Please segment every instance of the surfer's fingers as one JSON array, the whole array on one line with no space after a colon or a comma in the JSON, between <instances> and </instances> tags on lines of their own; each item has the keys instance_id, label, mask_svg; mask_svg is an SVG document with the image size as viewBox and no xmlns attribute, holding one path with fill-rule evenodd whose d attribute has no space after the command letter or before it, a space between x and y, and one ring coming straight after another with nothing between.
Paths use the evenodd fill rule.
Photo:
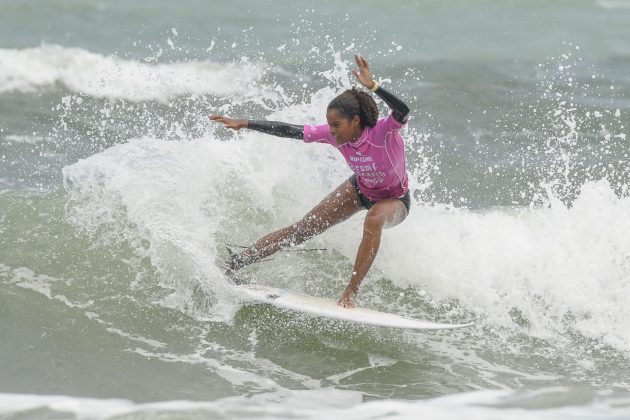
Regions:
<instances>
[{"instance_id":1,"label":"surfer's fingers","mask_svg":"<svg viewBox=\"0 0 630 420\"><path fill-rule=\"evenodd\" d=\"M212 121L223 123L225 124L227 120L229 120L230 119L224 116L214 114L210 114L212 115L209 115L209 119Z\"/></svg>"},{"instance_id":2,"label":"surfer's fingers","mask_svg":"<svg viewBox=\"0 0 630 420\"><path fill-rule=\"evenodd\" d=\"M363 56L359 55L358 56L358 60L359 58L358 65L362 68L369 70L369 66L367 61Z\"/></svg>"},{"instance_id":3,"label":"surfer's fingers","mask_svg":"<svg viewBox=\"0 0 630 420\"><path fill-rule=\"evenodd\" d=\"M225 128L228 128L233 129L238 131L239 130L244 127L240 124L240 120L237 120L229 118L224 116L214 115L210 115L209 118L213 121L218 122L223 124Z\"/></svg>"},{"instance_id":4,"label":"surfer's fingers","mask_svg":"<svg viewBox=\"0 0 630 420\"><path fill-rule=\"evenodd\" d=\"M237 120L233 120L229 119L227 120L222 122L225 128L237 130L237 131L241 128L242 128L239 124Z\"/></svg>"}]
</instances>

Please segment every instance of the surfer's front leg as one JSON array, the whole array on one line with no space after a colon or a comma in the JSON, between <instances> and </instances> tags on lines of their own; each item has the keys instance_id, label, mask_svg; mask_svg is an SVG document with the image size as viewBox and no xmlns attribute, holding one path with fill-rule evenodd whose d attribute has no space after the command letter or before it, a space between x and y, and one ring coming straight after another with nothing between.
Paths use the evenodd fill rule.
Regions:
<instances>
[{"instance_id":1,"label":"surfer's front leg","mask_svg":"<svg viewBox=\"0 0 630 420\"><path fill-rule=\"evenodd\" d=\"M339 305L347 308L351 308L356 306L354 299L358 291L359 286L372 264L379 249L381 236L384 224L379 219L368 214L365 219L362 239L358 249L352 274L350 281L343 294L338 302Z\"/></svg>"},{"instance_id":2,"label":"surfer's front leg","mask_svg":"<svg viewBox=\"0 0 630 420\"><path fill-rule=\"evenodd\" d=\"M377 254L380 245L381 235L384 228L395 226L404 220L407 215L407 211L402 202L397 199L386 199L375 203L368 212L365 219L363 229L363 236L357 254L350 282L338 302L339 305L348 308L356 306L354 299L358 291L359 286L370 268Z\"/></svg>"}]
</instances>

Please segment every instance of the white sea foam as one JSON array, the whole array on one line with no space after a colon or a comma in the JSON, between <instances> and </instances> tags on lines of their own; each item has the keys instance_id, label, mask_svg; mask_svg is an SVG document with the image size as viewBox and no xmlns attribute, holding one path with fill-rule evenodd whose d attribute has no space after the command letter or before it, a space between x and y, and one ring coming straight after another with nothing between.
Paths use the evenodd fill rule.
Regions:
<instances>
[{"instance_id":1,"label":"white sea foam","mask_svg":"<svg viewBox=\"0 0 630 420\"><path fill-rule=\"evenodd\" d=\"M145 253L160 271L163 281L178 292L168 300L171 306L184 308L191 302L191 279L206 279L201 284L215 294L221 286L206 280L222 278L220 269L216 264L219 236L241 225L246 232L255 227L247 222L254 216L287 223L297 217L320 198L318 191L326 191L346 176L344 168L332 148L304 147L298 142L268 138L256 133L249 133L238 142L221 142L209 138L187 142L173 142L150 139L141 139L114 147L64 169L64 179L71 203L67 217L81 232L107 239L125 239L136 245L138 252ZM276 157L292 155L285 168L277 166ZM299 185L312 185L312 189L302 189ZM337 165L328 164L329 158L333 158ZM305 163L309 169L298 170ZM231 238L242 242L245 238Z\"/></svg>"},{"instance_id":2,"label":"white sea foam","mask_svg":"<svg viewBox=\"0 0 630 420\"><path fill-rule=\"evenodd\" d=\"M478 391L419 401L394 400L361 402L361 396L358 392L328 389L295 391L284 390L259 394L249 397L229 397L210 402L168 401L149 403L137 403L122 399L100 399L63 396L16 394L0 394L0 415L14 417L37 410L40 415L62 415L66 418L89 419L128 418L140 419L160 417L165 418L201 417L223 419L277 418L306 419L334 418L355 419L410 419L408 418L510 420L616 419L627 418L630 414L630 397L625 393L585 391L562 388L550 388L531 392L501 391Z\"/></svg>"},{"instance_id":3,"label":"white sea foam","mask_svg":"<svg viewBox=\"0 0 630 420\"><path fill-rule=\"evenodd\" d=\"M36 144L44 141L44 137L35 135L31 136L32 135L22 135L12 134L6 136L6 140L12 142L19 143L32 144Z\"/></svg>"},{"instance_id":4,"label":"white sea foam","mask_svg":"<svg viewBox=\"0 0 630 420\"><path fill-rule=\"evenodd\" d=\"M264 71L264 65L247 61L229 64L220 64L209 61L179 62L168 64L148 64L111 55L106 56L78 48L70 48L53 45L45 45L40 47L23 49L0 49L0 94L13 91L29 92L59 83L74 92L96 97L127 99L133 101L155 100L164 101L179 95L199 95L210 94L222 96L254 89L250 84L260 78Z\"/></svg>"},{"instance_id":5,"label":"white sea foam","mask_svg":"<svg viewBox=\"0 0 630 420\"><path fill-rule=\"evenodd\" d=\"M401 287L411 286L425 291L437 302L454 299L492 325L515 329L513 310L519 311L533 336L558 338L571 329L625 351L630 351L630 310L626 304L630 296L630 266L629 262L630 199L618 199L605 181L585 185L573 207L567 209L557 202L550 208L497 209L481 212L438 206L414 206L403 226L386 231L373 271L381 273ZM164 276L181 294L174 306L185 307L190 303L185 278L222 279L215 261L221 240L245 242L297 220L350 174L334 149L323 145L305 145L292 140L271 138L255 132L243 133L238 141L222 142L208 138L187 142L170 142L147 138L120 145L64 169L64 174L71 201L68 217L82 232L95 233L107 226L111 233L136 241L135 236L147 238L152 245L146 251ZM341 253L351 262L361 237L362 219L358 216L315 239L318 243ZM215 291L223 280L207 285Z\"/></svg>"},{"instance_id":6,"label":"white sea foam","mask_svg":"<svg viewBox=\"0 0 630 420\"><path fill-rule=\"evenodd\" d=\"M552 208L497 209L480 213L459 209L428 207L415 209L405 223L405 229L392 230L384 239L378 267L401 286L409 285L422 288L439 301L448 298L456 298L467 308L476 312L494 325L515 326L510 312L517 309L528 322L528 333L535 336L557 338L559 334L573 330L627 352L630 348L630 311L626 303L630 297L630 238L625 234L630 228L630 199L619 199L605 181L584 185L580 196L571 208L565 208L556 200Z\"/></svg>"},{"instance_id":7,"label":"white sea foam","mask_svg":"<svg viewBox=\"0 0 630 420\"><path fill-rule=\"evenodd\" d=\"M63 280L43 274L37 274L31 269L24 267L20 267L12 270L13 277L10 282L24 289L29 289L45 296L50 299L53 299L61 302L69 307L85 308L91 304L91 302L84 304L77 304L73 303L64 295L55 293L51 290L51 286L55 283Z\"/></svg>"}]
</instances>

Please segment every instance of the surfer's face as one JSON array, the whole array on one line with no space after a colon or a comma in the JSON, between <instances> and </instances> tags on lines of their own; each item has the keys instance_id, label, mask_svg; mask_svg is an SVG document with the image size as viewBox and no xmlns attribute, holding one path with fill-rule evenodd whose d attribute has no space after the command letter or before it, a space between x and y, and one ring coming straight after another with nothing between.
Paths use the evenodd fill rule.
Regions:
<instances>
[{"instance_id":1,"label":"surfer's face","mask_svg":"<svg viewBox=\"0 0 630 420\"><path fill-rule=\"evenodd\" d=\"M358 115L356 115L351 119L344 116L335 108L330 108L327 112L326 117L332 134L336 141L340 145L354 141L360 136L362 131L360 123L360 119Z\"/></svg>"}]
</instances>

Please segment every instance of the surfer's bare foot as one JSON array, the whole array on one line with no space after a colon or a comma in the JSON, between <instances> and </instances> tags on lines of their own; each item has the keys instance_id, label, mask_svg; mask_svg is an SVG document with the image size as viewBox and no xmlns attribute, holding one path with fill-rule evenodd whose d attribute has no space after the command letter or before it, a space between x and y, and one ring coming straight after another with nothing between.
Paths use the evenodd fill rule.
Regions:
<instances>
[{"instance_id":1,"label":"surfer's bare foot","mask_svg":"<svg viewBox=\"0 0 630 420\"><path fill-rule=\"evenodd\" d=\"M340 299L337 304L345 308L354 308L356 305L354 299L356 293L350 290L346 290Z\"/></svg>"},{"instance_id":2,"label":"surfer's bare foot","mask_svg":"<svg viewBox=\"0 0 630 420\"><path fill-rule=\"evenodd\" d=\"M239 285L243 284L248 283L248 281L240 278L237 274L238 267L235 266L233 261L224 261L223 264L224 270L223 274L229 278L234 284Z\"/></svg>"},{"instance_id":3,"label":"surfer's bare foot","mask_svg":"<svg viewBox=\"0 0 630 420\"><path fill-rule=\"evenodd\" d=\"M224 267L227 272L233 273L244 266L244 265L239 255L233 251L230 247L226 246L229 255L229 259L224 261Z\"/></svg>"},{"instance_id":4,"label":"surfer's bare foot","mask_svg":"<svg viewBox=\"0 0 630 420\"><path fill-rule=\"evenodd\" d=\"M224 271L223 272L224 275L230 278L234 277L236 274L236 270L234 270L233 265L228 261L224 261L223 266Z\"/></svg>"}]
</instances>

